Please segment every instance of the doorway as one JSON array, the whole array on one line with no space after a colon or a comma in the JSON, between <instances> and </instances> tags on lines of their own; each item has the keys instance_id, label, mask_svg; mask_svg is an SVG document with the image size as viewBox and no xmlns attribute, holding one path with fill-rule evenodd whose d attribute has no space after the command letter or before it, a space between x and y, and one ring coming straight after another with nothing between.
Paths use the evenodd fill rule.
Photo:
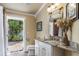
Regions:
<instances>
[{"instance_id":1,"label":"doorway","mask_svg":"<svg viewBox=\"0 0 79 59\"><path fill-rule=\"evenodd\" d=\"M15 16L7 16L6 21L6 27L5 25L6 29L6 55L9 56L21 56L21 54L25 51L26 47L26 37L25 32L26 34L25 29L25 25L24 18L19 17Z\"/></svg>"}]
</instances>

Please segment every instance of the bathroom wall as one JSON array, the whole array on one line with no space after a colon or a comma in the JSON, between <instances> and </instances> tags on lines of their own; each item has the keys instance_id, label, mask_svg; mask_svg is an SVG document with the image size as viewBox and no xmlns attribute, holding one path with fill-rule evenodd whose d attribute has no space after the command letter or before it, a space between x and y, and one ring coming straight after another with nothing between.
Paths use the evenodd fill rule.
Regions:
<instances>
[{"instance_id":1,"label":"bathroom wall","mask_svg":"<svg viewBox=\"0 0 79 59\"><path fill-rule=\"evenodd\" d=\"M73 23L72 28L72 37L71 41L76 43L79 44L79 20L77 20ZM68 51L70 52L66 51L66 55L79 56L79 53L75 52L72 52ZM76 47L75 44L74 47ZM78 49L79 49L79 48L78 47Z\"/></svg>"},{"instance_id":2,"label":"bathroom wall","mask_svg":"<svg viewBox=\"0 0 79 59\"><path fill-rule=\"evenodd\" d=\"M79 44L79 20L78 20L73 23L72 32L72 41L73 41Z\"/></svg>"},{"instance_id":3,"label":"bathroom wall","mask_svg":"<svg viewBox=\"0 0 79 59\"><path fill-rule=\"evenodd\" d=\"M45 39L43 38L48 35L48 28L49 16L47 12L48 3L39 13L36 18L37 18L36 22L42 21L42 31L37 31L36 33L36 37L40 37L41 39Z\"/></svg>"},{"instance_id":4,"label":"bathroom wall","mask_svg":"<svg viewBox=\"0 0 79 59\"><path fill-rule=\"evenodd\" d=\"M26 17L26 26L27 36L27 40L29 43L30 44L34 44L36 36L36 21L35 17L31 16L27 16L29 17Z\"/></svg>"},{"instance_id":5,"label":"bathroom wall","mask_svg":"<svg viewBox=\"0 0 79 59\"><path fill-rule=\"evenodd\" d=\"M78 20L73 23L72 32L72 41L79 44L79 20ZM79 56L79 53L72 53L72 55ZM79 48L78 47L78 49L79 49Z\"/></svg>"}]
</instances>

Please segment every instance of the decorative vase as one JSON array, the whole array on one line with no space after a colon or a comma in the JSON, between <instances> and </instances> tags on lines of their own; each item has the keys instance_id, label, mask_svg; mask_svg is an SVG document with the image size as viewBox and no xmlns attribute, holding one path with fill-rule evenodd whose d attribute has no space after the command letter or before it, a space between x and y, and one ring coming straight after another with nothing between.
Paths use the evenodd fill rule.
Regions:
<instances>
[{"instance_id":1,"label":"decorative vase","mask_svg":"<svg viewBox=\"0 0 79 59\"><path fill-rule=\"evenodd\" d=\"M69 46L69 40L68 42L67 32L64 32L63 35L63 43L67 46Z\"/></svg>"}]
</instances>

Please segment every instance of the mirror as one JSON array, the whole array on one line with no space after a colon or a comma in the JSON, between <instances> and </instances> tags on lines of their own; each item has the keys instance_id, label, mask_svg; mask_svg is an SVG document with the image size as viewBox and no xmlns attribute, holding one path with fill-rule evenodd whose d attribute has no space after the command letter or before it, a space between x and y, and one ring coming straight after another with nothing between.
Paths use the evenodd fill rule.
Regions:
<instances>
[{"instance_id":1,"label":"mirror","mask_svg":"<svg viewBox=\"0 0 79 59\"><path fill-rule=\"evenodd\" d=\"M71 18L72 19L76 17L76 3L68 3L67 6L67 18Z\"/></svg>"},{"instance_id":2,"label":"mirror","mask_svg":"<svg viewBox=\"0 0 79 59\"><path fill-rule=\"evenodd\" d=\"M59 19L63 19L63 7L59 7L61 8L55 8L55 9L50 16L49 23L49 34L52 36L58 36L59 31L59 27L55 24L58 18Z\"/></svg>"}]
</instances>

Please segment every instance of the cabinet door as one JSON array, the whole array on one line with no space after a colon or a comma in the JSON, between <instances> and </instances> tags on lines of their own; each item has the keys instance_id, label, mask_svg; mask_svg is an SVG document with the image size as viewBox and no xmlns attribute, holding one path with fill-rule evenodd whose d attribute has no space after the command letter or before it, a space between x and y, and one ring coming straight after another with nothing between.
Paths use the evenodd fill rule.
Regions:
<instances>
[{"instance_id":1,"label":"cabinet door","mask_svg":"<svg viewBox=\"0 0 79 59\"><path fill-rule=\"evenodd\" d=\"M52 54L51 55L52 51L51 49L52 49L51 45L48 44L43 42L39 42L40 50L39 48L40 52L39 50L40 54L40 56L51 56Z\"/></svg>"},{"instance_id":2,"label":"cabinet door","mask_svg":"<svg viewBox=\"0 0 79 59\"><path fill-rule=\"evenodd\" d=\"M46 56L46 47L40 47L39 49L41 50L39 51L40 53L39 52L40 56Z\"/></svg>"},{"instance_id":3,"label":"cabinet door","mask_svg":"<svg viewBox=\"0 0 79 59\"><path fill-rule=\"evenodd\" d=\"M46 43L36 40L35 43L35 55L38 56L51 56L52 54L52 50L53 52L52 47L52 46Z\"/></svg>"},{"instance_id":4,"label":"cabinet door","mask_svg":"<svg viewBox=\"0 0 79 59\"><path fill-rule=\"evenodd\" d=\"M39 45L39 41L37 40L35 40L35 56L39 56L39 48L40 50Z\"/></svg>"},{"instance_id":5,"label":"cabinet door","mask_svg":"<svg viewBox=\"0 0 79 59\"><path fill-rule=\"evenodd\" d=\"M45 44L46 54L46 56L51 56L52 54L52 50L53 52L52 46L48 44Z\"/></svg>"},{"instance_id":6,"label":"cabinet door","mask_svg":"<svg viewBox=\"0 0 79 59\"><path fill-rule=\"evenodd\" d=\"M40 48L39 47L35 47L35 56L40 56Z\"/></svg>"}]
</instances>

